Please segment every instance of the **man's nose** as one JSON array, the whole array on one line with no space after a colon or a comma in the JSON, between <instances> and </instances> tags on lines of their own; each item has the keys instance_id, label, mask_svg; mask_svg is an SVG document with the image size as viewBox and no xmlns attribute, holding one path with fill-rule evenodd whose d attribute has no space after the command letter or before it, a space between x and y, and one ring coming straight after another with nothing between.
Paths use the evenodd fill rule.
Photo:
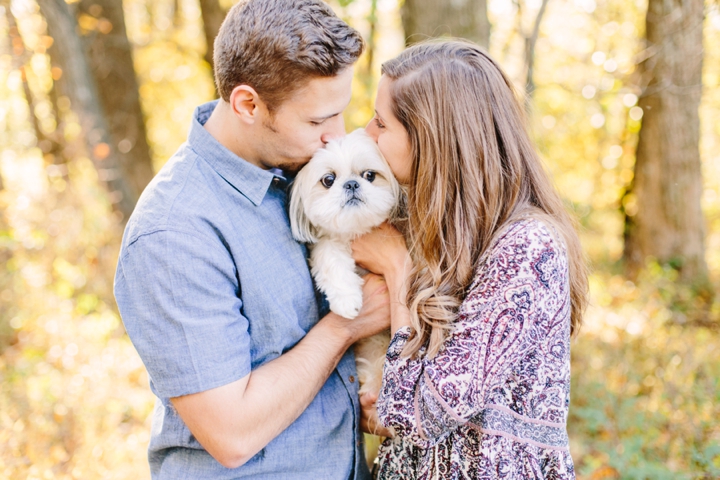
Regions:
<instances>
[{"instance_id":1,"label":"man's nose","mask_svg":"<svg viewBox=\"0 0 720 480\"><path fill-rule=\"evenodd\" d=\"M321 141L325 144L334 139L342 137L346 134L345 129L344 119L342 115L337 115L339 116L333 118L328 121L328 128L321 136Z\"/></svg>"}]
</instances>

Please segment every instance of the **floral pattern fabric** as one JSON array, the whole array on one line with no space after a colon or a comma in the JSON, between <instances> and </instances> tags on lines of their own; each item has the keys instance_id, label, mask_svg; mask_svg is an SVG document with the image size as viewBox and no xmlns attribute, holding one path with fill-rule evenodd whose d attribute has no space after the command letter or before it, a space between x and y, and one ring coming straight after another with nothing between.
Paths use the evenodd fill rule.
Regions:
<instances>
[{"instance_id":1,"label":"floral pattern fabric","mask_svg":"<svg viewBox=\"0 0 720 480\"><path fill-rule=\"evenodd\" d=\"M378 456L378 479L575 479L566 428L570 388L570 302L567 253L558 234L537 219L526 219L513 224L497 238L480 261L476 276L460 308L457 323L436 357L413 359L400 355L411 333L408 327L399 329L389 347L384 368L383 385L377 404L380 421L395 430L396 436L382 443Z\"/></svg>"}]
</instances>

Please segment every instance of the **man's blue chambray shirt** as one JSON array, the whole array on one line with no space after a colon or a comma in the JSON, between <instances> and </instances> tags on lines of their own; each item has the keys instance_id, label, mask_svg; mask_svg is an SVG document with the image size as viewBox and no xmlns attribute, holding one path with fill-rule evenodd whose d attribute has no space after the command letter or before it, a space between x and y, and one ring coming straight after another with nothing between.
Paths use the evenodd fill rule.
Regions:
<instances>
[{"instance_id":1,"label":"man's blue chambray shirt","mask_svg":"<svg viewBox=\"0 0 720 480\"><path fill-rule=\"evenodd\" d=\"M251 460L237 469L226 469L210 456L189 431L172 406L169 398L208 390L239 380L261 365L275 359L293 347L319 320L319 302L306 262L306 249L292 238L286 206L287 195L280 178L245 161L222 146L203 127L215 105L215 101L196 108L188 138L145 190L125 229L115 281L115 295L126 330L149 372L151 389L158 398L153 415L148 458L153 479L360 479L368 477L358 425L359 407L354 359L351 348L304 413Z\"/></svg>"}]
</instances>

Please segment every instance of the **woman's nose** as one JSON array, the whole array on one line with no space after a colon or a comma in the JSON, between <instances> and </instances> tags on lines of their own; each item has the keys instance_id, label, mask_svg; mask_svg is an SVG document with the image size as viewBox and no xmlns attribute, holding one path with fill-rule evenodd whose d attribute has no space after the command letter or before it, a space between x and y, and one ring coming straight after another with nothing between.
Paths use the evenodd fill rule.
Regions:
<instances>
[{"instance_id":1,"label":"woman's nose","mask_svg":"<svg viewBox=\"0 0 720 480\"><path fill-rule=\"evenodd\" d=\"M365 129L366 133L377 143L377 129L372 119L366 126Z\"/></svg>"},{"instance_id":2,"label":"woman's nose","mask_svg":"<svg viewBox=\"0 0 720 480\"><path fill-rule=\"evenodd\" d=\"M321 141L325 144L332 140L336 138L340 138L346 134L344 120L342 115L338 115L338 116L328 121L328 130L321 135Z\"/></svg>"}]
</instances>

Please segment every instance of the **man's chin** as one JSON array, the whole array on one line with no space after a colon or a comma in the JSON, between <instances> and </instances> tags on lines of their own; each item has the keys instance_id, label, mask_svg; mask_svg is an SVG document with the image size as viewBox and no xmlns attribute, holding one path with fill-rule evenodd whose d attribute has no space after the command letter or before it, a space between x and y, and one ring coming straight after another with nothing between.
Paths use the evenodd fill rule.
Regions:
<instances>
[{"instance_id":1,"label":"man's chin","mask_svg":"<svg viewBox=\"0 0 720 480\"><path fill-rule=\"evenodd\" d=\"M301 161L291 162L287 162L279 164L275 167L282 170L286 174L293 176L304 166L309 162L311 157L307 157L305 160Z\"/></svg>"}]
</instances>

